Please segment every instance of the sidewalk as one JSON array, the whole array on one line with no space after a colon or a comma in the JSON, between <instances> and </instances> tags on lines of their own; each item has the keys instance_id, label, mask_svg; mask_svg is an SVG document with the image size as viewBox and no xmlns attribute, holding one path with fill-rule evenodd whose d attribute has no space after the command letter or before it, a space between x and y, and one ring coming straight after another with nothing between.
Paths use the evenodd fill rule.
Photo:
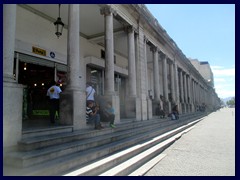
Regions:
<instances>
[{"instance_id":1,"label":"sidewalk","mask_svg":"<svg viewBox=\"0 0 240 180\"><path fill-rule=\"evenodd\" d=\"M151 169L144 176L235 176L235 108L224 108L212 113L206 117L201 122L197 123L193 129L184 135L167 149L161 153L167 155Z\"/></svg>"}]
</instances>

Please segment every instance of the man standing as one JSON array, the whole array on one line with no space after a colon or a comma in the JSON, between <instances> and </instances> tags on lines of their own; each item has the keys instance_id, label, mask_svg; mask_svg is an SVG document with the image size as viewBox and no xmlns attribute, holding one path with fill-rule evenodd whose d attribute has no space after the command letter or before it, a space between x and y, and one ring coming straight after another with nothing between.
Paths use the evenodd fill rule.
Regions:
<instances>
[{"instance_id":1,"label":"man standing","mask_svg":"<svg viewBox=\"0 0 240 180\"><path fill-rule=\"evenodd\" d=\"M94 103L95 102L95 98L94 98L96 90L95 92L95 90L92 86L91 83L88 82L87 84L86 91L86 101L89 102L87 101L92 101Z\"/></svg>"},{"instance_id":2,"label":"man standing","mask_svg":"<svg viewBox=\"0 0 240 180\"><path fill-rule=\"evenodd\" d=\"M55 122L55 115L57 111L59 114L59 103L60 95L59 95L62 91L55 81L52 81L50 85L52 86L49 88L47 92L47 96L49 96L50 108L50 121L53 125Z\"/></svg>"}]
</instances>

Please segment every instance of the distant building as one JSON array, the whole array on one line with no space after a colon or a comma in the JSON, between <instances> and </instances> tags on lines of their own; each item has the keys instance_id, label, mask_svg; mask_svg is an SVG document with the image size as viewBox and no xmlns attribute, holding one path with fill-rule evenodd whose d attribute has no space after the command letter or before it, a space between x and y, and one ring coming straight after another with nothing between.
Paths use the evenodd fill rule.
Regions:
<instances>
[{"instance_id":1,"label":"distant building","mask_svg":"<svg viewBox=\"0 0 240 180\"><path fill-rule=\"evenodd\" d=\"M210 66L208 62L206 61L198 61L198 59L193 59L189 58L189 59L192 64L202 76L209 84L212 87L214 87L214 79L212 71Z\"/></svg>"}]
</instances>

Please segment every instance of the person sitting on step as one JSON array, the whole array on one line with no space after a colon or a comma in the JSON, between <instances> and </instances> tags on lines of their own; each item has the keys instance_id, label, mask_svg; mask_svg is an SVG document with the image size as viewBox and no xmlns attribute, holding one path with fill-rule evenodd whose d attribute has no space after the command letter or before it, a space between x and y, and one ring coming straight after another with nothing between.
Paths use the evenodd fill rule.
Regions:
<instances>
[{"instance_id":1,"label":"person sitting on step","mask_svg":"<svg viewBox=\"0 0 240 180\"><path fill-rule=\"evenodd\" d=\"M99 130L103 128L100 122L100 116L98 112L98 111L99 110L97 106L93 111L92 107L93 109L93 104L95 104L91 101L87 101L86 114L86 118L87 124L89 124L94 123L95 125L95 129L98 129Z\"/></svg>"},{"instance_id":2,"label":"person sitting on step","mask_svg":"<svg viewBox=\"0 0 240 180\"><path fill-rule=\"evenodd\" d=\"M115 128L114 122L115 118L114 109L112 106L111 102L107 102L103 107L101 110L101 121L104 122L109 122L109 126L112 128Z\"/></svg>"}]
</instances>

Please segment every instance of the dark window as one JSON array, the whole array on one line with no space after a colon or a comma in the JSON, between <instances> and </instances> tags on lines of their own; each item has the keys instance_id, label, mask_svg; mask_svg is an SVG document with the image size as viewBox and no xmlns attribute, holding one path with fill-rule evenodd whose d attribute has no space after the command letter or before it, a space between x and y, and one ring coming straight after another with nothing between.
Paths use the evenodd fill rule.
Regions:
<instances>
[{"instance_id":1,"label":"dark window","mask_svg":"<svg viewBox=\"0 0 240 180\"><path fill-rule=\"evenodd\" d=\"M104 59L105 59L105 51L103 50L101 50L101 58Z\"/></svg>"}]
</instances>

